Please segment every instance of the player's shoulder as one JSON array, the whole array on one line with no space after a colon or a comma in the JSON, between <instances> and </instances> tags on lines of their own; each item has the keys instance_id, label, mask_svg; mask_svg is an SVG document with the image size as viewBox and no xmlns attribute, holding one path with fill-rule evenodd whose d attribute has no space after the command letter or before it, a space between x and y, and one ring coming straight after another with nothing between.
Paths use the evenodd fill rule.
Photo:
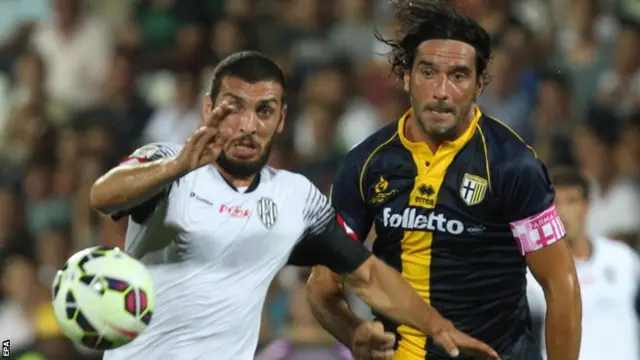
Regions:
<instances>
[{"instance_id":1,"label":"player's shoulder","mask_svg":"<svg viewBox=\"0 0 640 360\"><path fill-rule=\"evenodd\" d=\"M274 168L266 165L262 172L261 176L265 177L269 181L273 183L278 187L287 190L287 193L295 194L306 193L315 187L311 180L304 175L299 173L287 170Z\"/></svg>"},{"instance_id":2,"label":"player's shoulder","mask_svg":"<svg viewBox=\"0 0 640 360\"><path fill-rule=\"evenodd\" d=\"M505 163L518 162L523 160L534 159L537 157L532 147L514 130L502 121L488 115L484 114L479 123L480 129L488 150L492 152L491 156L496 163Z\"/></svg>"},{"instance_id":3,"label":"player's shoulder","mask_svg":"<svg viewBox=\"0 0 640 360\"><path fill-rule=\"evenodd\" d=\"M159 156L174 156L180 153L183 147L183 144L174 143L166 142L153 142L141 146L136 149L132 154L132 156L137 157L144 157L149 158Z\"/></svg>"},{"instance_id":4,"label":"player's shoulder","mask_svg":"<svg viewBox=\"0 0 640 360\"><path fill-rule=\"evenodd\" d=\"M490 116L484 114L479 123L480 131L488 155L491 174L500 177L523 176L540 171L541 163L535 151L518 133L503 122Z\"/></svg>"},{"instance_id":5,"label":"player's shoulder","mask_svg":"<svg viewBox=\"0 0 640 360\"><path fill-rule=\"evenodd\" d=\"M360 169L364 167L366 162L375 154L398 139L398 122L396 121L381 128L362 141L351 148L346 154L343 160L343 167L347 167L356 169Z\"/></svg>"}]
</instances>

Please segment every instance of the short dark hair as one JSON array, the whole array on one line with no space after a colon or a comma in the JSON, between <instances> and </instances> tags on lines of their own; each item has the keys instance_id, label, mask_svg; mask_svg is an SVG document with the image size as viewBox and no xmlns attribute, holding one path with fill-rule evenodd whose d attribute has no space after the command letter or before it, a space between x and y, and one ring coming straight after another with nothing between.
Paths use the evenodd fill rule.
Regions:
<instances>
[{"instance_id":1,"label":"short dark hair","mask_svg":"<svg viewBox=\"0 0 640 360\"><path fill-rule=\"evenodd\" d=\"M213 72L213 76L210 91L210 95L214 101L219 92L223 79L230 76L239 78L250 83L254 83L262 81L274 81L280 84L283 89L283 102L285 102L286 84L284 73L280 67L271 59L262 53L255 51L242 51L230 55L219 62Z\"/></svg>"},{"instance_id":2,"label":"short dark hair","mask_svg":"<svg viewBox=\"0 0 640 360\"><path fill-rule=\"evenodd\" d=\"M571 167L557 167L550 170L549 173L552 184L557 187L563 186L568 187L578 187L582 194L584 199L588 199L590 191L590 185L589 181L578 169Z\"/></svg>"},{"instance_id":3,"label":"short dark hair","mask_svg":"<svg viewBox=\"0 0 640 360\"><path fill-rule=\"evenodd\" d=\"M562 90L566 92L572 92L572 82L563 69L545 68L540 72L540 82L550 82L556 84Z\"/></svg>"},{"instance_id":4,"label":"short dark hair","mask_svg":"<svg viewBox=\"0 0 640 360\"><path fill-rule=\"evenodd\" d=\"M618 145L621 135L621 128L620 119L615 114L612 109L596 105L589 108L584 121L584 126L587 131L593 135L594 135L597 140L610 149L614 149Z\"/></svg>"},{"instance_id":5,"label":"short dark hair","mask_svg":"<svg viewBox=\"0 0 640 360\"><path fill-rule=\"evenodd\" d=\"M491 38L487 31L480 26L474 19L461 13L450 1L440 0L394 0L393 4L395 15L401 26L398 38L394 39L384 38L379 32L375 33L376 38L392 48L389 59L394 74L400 79L411 69L416 55L417 47L423 42L428 40L443 39L457 40L471 45L476 50L476 66L477 74L485 84L490 80L486 70L491 57Z\"/></svg>"}]
</instances>

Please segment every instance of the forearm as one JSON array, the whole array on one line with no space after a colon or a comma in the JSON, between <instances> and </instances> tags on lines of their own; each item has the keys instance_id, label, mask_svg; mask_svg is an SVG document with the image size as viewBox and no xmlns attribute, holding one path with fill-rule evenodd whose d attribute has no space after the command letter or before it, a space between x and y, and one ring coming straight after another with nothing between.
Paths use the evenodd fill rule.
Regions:
<instances>
[{"instance_id":1,"label":"forearm","mask_svg":"<svg viewBox=\"0 0 640 360\"><path fill-rule=\"evenodd\" d=\"M335 338L347 347L351 347L355 331L362 321L356 315L352 313L344 295L341 291L340 293L336 293L314 296L313 293L309 293L309 301L313 315L320 325Z\"/></svg>"},{"instance_id":2,"label":"forearm","mask_svg":"<svg viewBox=\"0 0 640 360\"><path fill-rule=\"evenodd\" d=\"M109 214L141 203L148 199L184 174L180 172L172 158L166 158L148 163L133 165L125 165L114 168L96 181L91 190L90 197L91 205L99 211L105 214Z\"/></svg>"},{"instance_id":3,"label":"forearm","mask_svg":"<svg viewBox=\"0 0 640 360\"><path fill-rule=\"evenodd\" d=\"M577 294L572 294L571 291L566 291L566 294L550 294L546 296L547 306L545 325L545 339L548 360L578 360L581 338L581 324L582 312L580 295L578 289Z\"/></svg>"},{"instance_id":4,"label":"forearm","mask_svg":"<svg viewBox=\"0 0 640 360\"><path fill-rule=\"evenodd\" d=\"M428 335L430 331L430 325L433 320L442 317L437 311L423 300L400 274L379 260L372 257L371 261L375 261L369 268L368 279L364 279L361 273L358 278L348 276L344 285L351 289L364 301L377 311L398 323L410 326Z\"/></svg>"}]
</instances>

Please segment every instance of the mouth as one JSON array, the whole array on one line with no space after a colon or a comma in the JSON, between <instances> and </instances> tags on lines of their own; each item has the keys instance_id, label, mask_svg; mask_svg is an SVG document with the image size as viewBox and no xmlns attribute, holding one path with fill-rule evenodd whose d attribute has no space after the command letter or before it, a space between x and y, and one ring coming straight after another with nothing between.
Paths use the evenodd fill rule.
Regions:
<instances>
[{"instance_id":1,"label":"mouth","mask_svg":"<svg viewBox=\"0 0 640 360\"><path fill-rule=\"evenodd\" d=\"M252 143L246 142L235 143L231 148L231 152L234 157L241 158L251 158L255 156L259 153L259 147Z\"/></svg>"},{"instance_id":2,"label":"mouth","mask_svg":"<svg viewBox=\"0 0 640 360\"><path fill-rule=\"evenodd\" d=\"M435 115L442 116L449 115L453 114L453 111L449 109L427 109L427 113L428 112Z\"/></svg>"}]
</instances>

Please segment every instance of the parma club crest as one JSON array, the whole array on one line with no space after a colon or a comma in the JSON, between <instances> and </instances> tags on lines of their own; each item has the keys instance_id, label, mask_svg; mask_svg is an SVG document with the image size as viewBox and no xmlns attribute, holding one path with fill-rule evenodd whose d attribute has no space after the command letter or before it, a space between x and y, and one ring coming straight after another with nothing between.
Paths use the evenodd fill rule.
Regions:
<instances>
[{"instance_id":1,"label":"parma club crest","mask_svg":"<svg viewBox=\"0 0 640 360\"><path fill-rule=\"evenodd\" d=\"M469 206L477 205L483 201L485 197L487 191L488 185L488 181L483 178L478 176L465 173L462 182L460 190L460 195L463 201Z\"/></svg>"},{"instance_id":2,"label":"parma club crest","mask_svg":"<svg viewBox=\"0 0 640 360\"><path fill-rule=\"evenodd\" d=\"M271 229L275 224L277 220L277 215L278 215L276 202L269 198L263 197L258 201L256 210L260 220L267 229Z\"/></svg>"}]
</instances>

